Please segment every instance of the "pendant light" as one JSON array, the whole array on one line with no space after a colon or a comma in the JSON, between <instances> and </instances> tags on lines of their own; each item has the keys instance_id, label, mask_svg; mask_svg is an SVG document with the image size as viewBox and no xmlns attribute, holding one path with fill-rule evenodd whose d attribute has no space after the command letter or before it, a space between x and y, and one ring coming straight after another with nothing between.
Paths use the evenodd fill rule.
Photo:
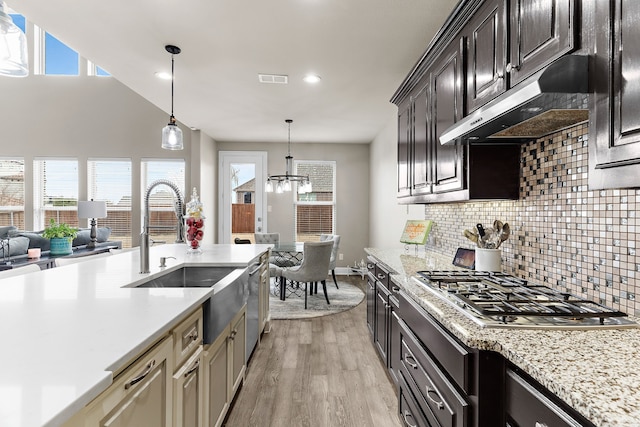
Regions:
<instances>
[{"instance_id":1,"label":"pendant light","mask_svg":"<svg viewBox=\"0 0 640 427\"><path fill-rule=\"evenodd\" d=\"M162 148L170 150L183 150L183 133L176 123L176 120L173 113L174 101L174 55L180 54L181 50L179 47L171 45L166 45L165 50L171 54L171 109L170 122L162 129Z\"/></svg>"},{"instance_id":2,"label":"pendant light","mask_svg":"<svg viewBox=\"0 0 640 427\"><path fill-rule=\"evenodd\" d=\"M267 181L265 183L265 192L269 193L274 191L278 193L288 192L292 190L292 182L298 182L298 193L301 194L307 193L312 191L310 180L308 175L292 175L292 166L293 158L291 155L291 123L294 121L290 119L286 119L285 122L288 126L288 154L285 158L285 173L278 175L268 175Z\"/></svg>"},{"instance_id":3,"label":"pendant light","mask_svg":"<svg viewBox=\"0 0 640 427\"><path fill-rule=\"evenodd\" d=\"M0 75L15 77L24 77L29 74L27 42L24 32L14 24L12 19L7 12L8 8L4 2L0 0Z\"/></svg>"}]
</instances>

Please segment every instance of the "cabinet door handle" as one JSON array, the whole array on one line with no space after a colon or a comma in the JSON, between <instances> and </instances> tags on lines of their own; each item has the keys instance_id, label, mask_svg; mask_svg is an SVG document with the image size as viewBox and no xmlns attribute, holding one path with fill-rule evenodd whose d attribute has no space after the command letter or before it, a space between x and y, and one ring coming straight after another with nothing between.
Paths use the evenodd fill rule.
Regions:
<instances>
[{"instance_id":1,"label":"cabinet door handle","mask_svg":"<svg viewBox=\"0 0 640 427\"><path fill-rule=\"evenodd\" d=\"M405 354L404 359L405 363L406 363L414 369L418 369L418 364L416 363L414 358L409 354Z\"/></svg>"},{"instance_id":2,"label":"cabinet door handle","mask_svg":"<svg viewBox=\"0 0 640 427\"><path fill-rule=\"evenodd\" d=\"M428 386L426 386L426 390L428 399L436 405L439 410L443 410L444 408L444 404L441 397L437 391ZM435 394L439 400L435 400L431 395L431 394Z\"/></svg>"},{"instance_id":3,"label":"cabinet door handle","mask_svg":"<svg viewBox=\"0 0 640 427\"><path fill-rule=\"evenodd\" d=\"M517 64L508 63L506 66L505 70L507 73L511 73L520 69L520 66Z\"/></svg>"},{"instance_id":4,"label":"cabinet door handle","mask_svg":"<svg viewBox=\"0 0 640 427\"><path fill-rule=\"evenodd\" d=\"M367 265L367 269L371 270L372 269L374 268L374 265L369 263Z\"/></svg>"},{"instance_id":5,"label":"cabinet door handle","mask_svg":"<svg viewBox=\"0 0 640 427\"><path fill-rule=\"evenodd\" d=\"M197 329L196 329L192 331L185 337L191 341L196 341L198 338L198 333Z\"/></svg>"},{"instance_id":6,"label":"cabinet door handle","mask_svg":"<svg viewBox=\"0 0 640 427\"><path fill-rule=\"evenodd\" d=\"M378 274L377 277L378 279L383 280L386 278L386 275L382 274Z\"/></svg>"},{"instance_id":7,"label":"cabinet door handle","mask_svg":"<svg viewBox=\"0 0 640 427\"><path fill-rule=\"evenodd\" d=\"M400 287L394 286L392 287L392 291L397 293L398 292L401 290Z\"/></svg>"},{"instance_id":8,"label":"cabinet door handle","mask_svg":"<svg viewBox=\"0 0 640 427\"><path fill-rule=\"evenodd\" d=\"M199 366L200 362L199 360L196 360L193 364L191 368L186 372L185 372L184 376L185 378L189 376L197 370Z\"/></svg>"},{"instance_id":9,"label":"cabinet door handle","mask_svg":"<svg viewBox=\"0 0 640 427\"><path fill-rule=\"evenodd\" d=\"M233 330L231 333L229 338L232 340L234 340L237 333L237 330Z\"/></svg>"},{"instance_id":10,"label":"cabinet door handle","mask_svg":"<svg viewBox=\"0 0 640 427\"><path fill-rule=\"evenodd\" d=\"M147 365L145 369L142 373L125 384L125 389L129 389L129 388L143 380L151 371L155 365L156 363L155 359L152 359Z\"/></svg>"},{"instance_id":11,"label":"cabinet door handle","mask_svg":"<svg viewBox=\"0 0 640 427\"><path fill-rule=\"evenodd\" d=\"M548 427L547 424L539 422L536 422L535 425L535 427Z\"/></svg>"},{"instance_id":12,"label":"cabinet door handle","mask_svg":"<svg viewBox=\"0 0 640 427\"><path fill-rule=\"evenodd\" d=\"M408 420L407 418L412 418L413 420L413 416L409 411L405 410L403 414L403 418L405 422L405 424L409 427L417 427L417 425L415 424L411 424Z\"/></svg>"}]
</instances>

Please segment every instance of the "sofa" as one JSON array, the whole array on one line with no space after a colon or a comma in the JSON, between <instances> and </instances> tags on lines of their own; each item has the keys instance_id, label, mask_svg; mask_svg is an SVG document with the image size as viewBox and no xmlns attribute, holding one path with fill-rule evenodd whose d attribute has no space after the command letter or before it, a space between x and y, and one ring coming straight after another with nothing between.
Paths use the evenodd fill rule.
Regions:
<instances>
[{"instance_id":1,"label":"sofa","mask_svg":"<svg viewBox=\"0 0 640 427\"><path fill-rule=\"evenodd\" d=\"M6 245L0 245L0 260L7 260L14 261L28 258L28 249L36 248L40 248L41 252L41 257L49 255L50 247L50 240L42 236L42 231L26 231L17 229L15 226L2 226L0 229L0 239L4 242L8 242L8 258L4 252L7 250ZM111 232L111 228L107 227L97 228L97 237L96 248L111 246L122 247L122 242L109 240ZM73 239L72 246L74 250L85 248L90 241L90 229L79 229L76 238Z\"/></svg>"}]
</instances>

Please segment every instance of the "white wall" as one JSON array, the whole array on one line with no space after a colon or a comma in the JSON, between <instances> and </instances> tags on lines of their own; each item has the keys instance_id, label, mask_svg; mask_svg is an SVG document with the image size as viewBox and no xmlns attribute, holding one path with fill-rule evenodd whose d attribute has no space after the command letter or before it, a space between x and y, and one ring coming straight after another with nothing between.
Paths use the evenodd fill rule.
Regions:
<instances>
[{"instance_id":1,"label":"white wall","mask_svg":"<svg viewBox=\"0 0 640 427\"><path fill-rule=\"evenodd\" d=\"M400 243L400 237L407 219L425 219L424 205L401 205L396 202L397 188L397 109L394 105L390 105L389 119L384 129L372 142L370 148L370 161L371 167L370 171L369 238L369 246L379 248L401 248L405 245Z\"/></svg>"},{"instance_id":2,"label":"white wall","mask_svg":"<svg viewBox=\"0 0 640 427\"><path fill-rule=\"evenodd\" d=\"M364 248L368 246L369 236L369 144L317 144L300 143L291 145L291 154L295 160L336 160L336 201L337 205L336 224L336 234L341 235L341 239L339 253L343 253L344 259L336 262L338 267L343 267L365 257ZM294 241L294 222L293 193L268 193L265 202L272 208L267 217L269 232L280 232L281 241ZM243 143L217 142L217 150L222 151L264 151L268 152L267 171L272 174L282 174L285 170L285 158L287 151L287 143Z\"/></svg>"},{"instance_id":3,"label":"white wall","mask_svg":"<svg viewBox=\"0 0 640 427\"><path fill-rule=\"evenodd\" d=\"M35 157L70 157L79 159L80 199L86 198L86 161L90 158L129 158L132 162L133 212L140 212L140 160L144 158L180 158L185 160L188 171L191 167L191 131L180 124L184 134L185 151L170 151L161 149L161 130L168 121L168 113L159 109L111 77L63 76L49 76L34 75L24 78L0 77L2 129L0 133L0 157L22 157L25 161L25 174L26 228L31 228L33 224L32 190L33 186L32 164ZM133 214L133 244L137 246L140 227L140 217ZM186 188L190 188L192 177L188 174L186 178Z\"/></svg>"}]
</instances>

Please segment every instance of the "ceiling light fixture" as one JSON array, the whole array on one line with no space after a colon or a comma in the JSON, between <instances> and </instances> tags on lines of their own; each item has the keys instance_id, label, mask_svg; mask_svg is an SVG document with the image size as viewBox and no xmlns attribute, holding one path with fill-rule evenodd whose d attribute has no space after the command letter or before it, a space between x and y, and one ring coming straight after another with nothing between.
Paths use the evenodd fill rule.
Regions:
<instances>
[{"instance_id":1,"label":"ceiling light fixture","mask_svg":"<svg viewBox=\"0 0 640 427\"><path fill-rule=\"evenodd\" d=\"M287 191L291 191L292 187L292 182L298 182L298 193L302 194L307 193L312 191L312 186L308 175L292 175L292 166L293 158L291 155L291 142L290 131L292 120L287 118L285 121L288 125L288 154L285 159L286 161L286 169L285 174L279 175L268 175L267 181L265 183L265 192L272 192L281 193Z\"/></svg>"},{"instance_id":2,"label":"ceiling light fixture","mask_svg":"<svg viewBox=\"0 0 640 427\"><path fill-rule=\"evenodd\" d=\"M23 31L13 23L13 21L7 12L8 8L4 2L0 0L0 75L15 77L23 77L28 76L29 72L28 61L28 52L27 48L26 37Z\"/></svg>"},{"instance_id":3,"label":"ceiling light fixture","mask_svg":"<svg viewBox=\"0 0 640 427\"><path fill-rule=\"evenodd\" d=\"M170 122L162 129L162 148L170 150L183 150L183 133L176 123L173 111L174 103L174 55L180 54L181 50L179 47L171 45L166 45L165 50L171 54L171 109Z\"/></svg>"},{"instance_id":4,"label":"ceiling light fixture","mask_svg":"<svg viewBox=\"0 0 640 427\"><path fill-rule=\"evenodd\" d=\"M307 83L313 84L318 83L319 83L321 79L320 76L313 74L308 74L304 76L303 80Z\"/></svg>"}]
</instances>

